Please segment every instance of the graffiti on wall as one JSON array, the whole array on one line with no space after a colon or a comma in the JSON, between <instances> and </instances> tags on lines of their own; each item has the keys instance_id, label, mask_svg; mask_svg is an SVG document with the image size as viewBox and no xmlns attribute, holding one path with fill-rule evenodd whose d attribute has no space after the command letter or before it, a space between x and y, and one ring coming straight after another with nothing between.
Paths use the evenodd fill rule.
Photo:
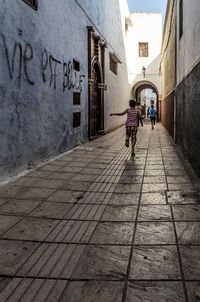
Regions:
<instances>
[{"instance_id":1,"label":"graffiti on wall","mask_svg":"<svg viewBox=\"0 0 200 302\"><path fill-rule=\"evenodd\" d=\"M74 70L72 61L65 62L58 59L54 57L51 53L44 49L41 54L40 65L39 67L42 81L57 90L58 84L58 80L62 79L62 83L58 85L62 85L63 91L73 89L77 90L82 91L82 78L85 77L80 71ZM32 45L29 43L22 43L14 41L13 46L9 50L8 44L4 35L0 33L0 37L2 41L4 54L5 54L7 69L8 67L8 73L10 80L14 80L14 75L17 79L17 83L18 87L21 87L22 77L26 80L28 84L33 86L36 84L36 80L31 72L34 62L34 51Z\"/></svg>"}]
</instances>

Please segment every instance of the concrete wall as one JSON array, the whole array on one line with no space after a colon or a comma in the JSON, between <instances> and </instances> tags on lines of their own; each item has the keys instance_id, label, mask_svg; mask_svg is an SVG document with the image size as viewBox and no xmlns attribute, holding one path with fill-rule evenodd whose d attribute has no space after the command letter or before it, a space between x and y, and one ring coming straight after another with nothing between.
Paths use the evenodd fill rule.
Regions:
<instances>
[{"instance_id":1,"label":"concrete wall","mask_svg":"<svg viewBox=\"0 0 200 302\"><path fill-rule=\"evenodd\" d=\"M161 66L160 64L161 70L162 95L161 110L161 121L173 138L174 138L175 132L174 125L175 127L174 121L175 117L174 116L174 93L176 86L176 7L173 1L168 1L164 27L163 39L162 44L162 49L161 54L162 52Z\"/></svg>"},{"instance_id":2,"label":"concrete wall","mask_svg":"<svg viewBox=\"0 0 200 302\"><path fill-rule=\"evenodd\" d=\"M106 40L108 44L108 48L117 53L123 60L124 64L119 69L119 78L115 79L109 70L108 57L109 53L106 54L106 81L112 90L119 93L112 93L108 90L105 99L105 107L108 112L113 110L113 104L121 104L121 107L126 107L129 95L129 86L126 81L127 75L125 56L124 36L122 20L128 12L121 12L123 0L104 1L74 0L59 0L51 1L45 0L39 1L39 7L37 11L34 10L21 0L0 0L0 118L1 122L0 141L0 180L24 170L29 166L43 161L69 149L81 142L87 140L88 130L88 92L87 69L88 63L87 26L93 26L97 34ZM81 126L73 129L73 112L81 112ZM81 92L81 106L73 106L73 92ZM106 129L114 128L122 122L116 119L113 123L106 118ZM73 68L73 59L80 61L80 72L76 72Z\"/></svg>"}]
</instances>

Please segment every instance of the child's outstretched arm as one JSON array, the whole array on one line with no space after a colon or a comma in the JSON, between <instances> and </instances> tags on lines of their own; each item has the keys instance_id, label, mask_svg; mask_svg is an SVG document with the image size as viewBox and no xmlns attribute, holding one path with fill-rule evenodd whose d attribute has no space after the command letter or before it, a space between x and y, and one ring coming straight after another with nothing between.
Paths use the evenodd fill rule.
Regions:
<instances>
[{"instance_id":1,"label":"child's outstretched arm","mask_svg":"<svg viewBox=\"0 0 200 302\"><path fill-rule=\"evenodd\" d=\"M119 113L111 113L110 116L114 116L113 115L117 116L121 116L127 113L128 111L128 109L124 110L123 112Z\"/></svg>"}]
</instances>

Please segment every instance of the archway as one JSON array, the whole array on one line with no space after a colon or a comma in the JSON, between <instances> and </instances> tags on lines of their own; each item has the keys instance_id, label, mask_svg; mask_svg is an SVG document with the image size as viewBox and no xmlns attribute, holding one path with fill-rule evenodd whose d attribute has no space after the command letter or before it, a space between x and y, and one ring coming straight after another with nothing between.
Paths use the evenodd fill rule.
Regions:
<instances>
[{"instance_id":1,"label":"archway","mask_svg":"<svg viewBox=\"0 0 200 302\"><path fill-rule=\"evenodd\" d=\"M147 108L151 106L152 103L156 108L157 112L157 119L160 120L160 112L159 95L157 87L151 82L147 81L140 81L133 86L131 92L132 97L135 99L139 102L140 102L143 108L143 111L146 117L147 112ZM149 92L149 97L146 97L144 92L142 97L142 92L146 91L147 92L148 90L152 92L151 95Z\"/></svg>"}]
</instances>

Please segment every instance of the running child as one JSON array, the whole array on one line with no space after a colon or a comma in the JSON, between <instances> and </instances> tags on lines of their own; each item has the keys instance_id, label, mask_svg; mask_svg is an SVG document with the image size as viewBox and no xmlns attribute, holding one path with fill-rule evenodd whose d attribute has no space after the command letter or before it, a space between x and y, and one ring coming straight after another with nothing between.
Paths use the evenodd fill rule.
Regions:
<instances>
[{"instance_id":1,"label":"running child","mask_svg":"<svg viewBox=\"0 0 200 302\"><path fill-rule=\"evenodd\" d=\"M131 107L127 109L120 113L111 113L110 116L117 115L115 116L120 116L126 114L127 114L127 118L125 126L126 126L126 131L125 146L128 147L129 147L129 140L131 137L131 142L132 150L131 155L134 156L135 156L135 146L137 138L137 131L139 123L139 119L140 117L139 112L135 109L136 103L137 102L132 99L129 102L129 106Z\"/></svg>"}]
</instances>

